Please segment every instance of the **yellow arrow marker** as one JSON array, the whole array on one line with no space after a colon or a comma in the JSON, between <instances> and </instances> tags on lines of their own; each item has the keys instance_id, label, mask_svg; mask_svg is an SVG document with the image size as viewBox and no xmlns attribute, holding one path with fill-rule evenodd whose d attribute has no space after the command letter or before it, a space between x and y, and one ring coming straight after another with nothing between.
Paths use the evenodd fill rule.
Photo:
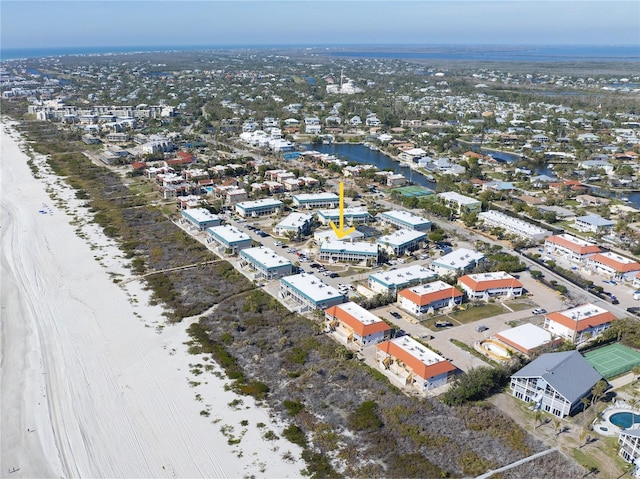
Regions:
<instances>
[{"instance_id":1,"label":"yellow arrow marker","mask_svg":"<svg viewBox=\"0 0 640 479\"><path fill-rule=\"evenodd\" d=\"M345 230L344 223L344 186L342 182L340 182L339 187L339 229L332 220L330 224L332 228L338 239L341 239L349 234L354 231L355 231L355 227L352 227Z\"/></svg>"}]
</instances>

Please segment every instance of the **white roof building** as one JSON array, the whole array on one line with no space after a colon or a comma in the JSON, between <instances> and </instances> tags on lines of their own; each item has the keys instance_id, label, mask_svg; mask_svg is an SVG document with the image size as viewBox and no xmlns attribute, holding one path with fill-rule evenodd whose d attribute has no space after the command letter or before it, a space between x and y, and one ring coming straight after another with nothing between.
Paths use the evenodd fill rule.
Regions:
<instances>
[{"instance_id":1,"label":"white roof building","mask_svg":"<svg viewBox=\"0 0 640 479\"><path fill-rule=\"evenodd\" d=\"M431 227L431 221L423 217L407 211L401 210L393 210L391 211L384 212L379 215L381 220L386 223L390 224L402 229L411 229L421 231L430 231Z\"/></svg>"},{"instance_id":2,"label":"white roof building","mask_svg":"<svg viewBox=\"0 0 640 479\"><path fill-rule=\"evenodd\" d=\"M491 210L478 213L478 218L483 221L485 225L503 228L506 232L520 237L526 239L532 239L538 241L543 240L547 237L552 235L552 232L543 228L534 225L521 219L510 216L495 210Z\"/></svg>"},{"instance_id":3,"label":"white roof building","mask_svg":"<svg viewBox=\"0 0 640 479\"><path fill-rule=\"evenodd\" d=\"M529 323L526 323L521 325L495 334L495 337L507 345L527 355L529 355L537 349L541 347L553 344L554 341L553 336L550 332L540 327Z\"/></svg>"},{"instance_id":4,"label":"white roof building","mask_svg":"<svg viewBox=\"0 0 640 479\"><path fill-rule=\"evenodd\" d=\"M415 285L431 281L437 278L437 274L431 270L421 265L412 265L402 268L375 273L369 275L368 282L369 288L378 293L384 294L390 292L394 292Z\"/></svg>"},{"instance_id":5,"label":"white roof building","mask_svg":"<svg viewBox=\"0 0 640 479\"><path fill-rule=\"evenodd\" d=\"M403 255L406 252L417 248L419 244L427 240L427 235L423 232L414 230L402 229L395 232L378 238L377 243L381 248L386 250L389 254L399 256Z\"/></svg>"},{"instance_id":6,"label":"white roof building","mask_svg":"<svg viewBox=\"0 0 640 479\"><path fill-rule=\"evenodd\" d=\"M430 265L431 269L441 276L449 275L451 274L456 275L462 272L468 271L477 265L477 263L485 259L485 254L464 248L460 248L434 260Z\"/></svg>"},{"instance_id":7,"label":"white roof building","mask_svg":"<svg viewBox=\"0 0 640 479\"><path fill-rule=\"evenodd\" d=\"M293 268L292 262L286 258L279 255L271 249L262 246L258 247L249 248L240 250L241 266L250 266L256 273L256 277L263 278L268 280L284 276L291 275Z\"/></svg>"},{"instance_id":8,"label":"white roof building","mask_svg":"<svg viewBox=\"0 0 640 479\"><path fill-rule=\"evenodd\" d=\"M286 301L290 301L298 305L301 311L307 311L315 309L325 309L338 304L345 302L345 297L333 287L326 284L321 280L312 274L301 273L301 274L287 276L280 279L280 290L279 295Z\"/></svg>"}]
</instances>

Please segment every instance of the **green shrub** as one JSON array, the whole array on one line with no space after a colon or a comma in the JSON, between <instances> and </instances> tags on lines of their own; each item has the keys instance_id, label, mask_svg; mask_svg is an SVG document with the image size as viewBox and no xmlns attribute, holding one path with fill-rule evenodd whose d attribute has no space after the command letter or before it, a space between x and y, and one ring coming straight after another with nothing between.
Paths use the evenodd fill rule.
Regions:
<instances>
[{"instance_id":1,"label":"green shrub","mask_svg":"<svg viewBox=\"0 0 640 479\"><path fill-rule=\"evenodd\" d=\"M369 431L378 429L382 427L383 423L377 413L377 404L373 401L365 401L353 412L348 417L348 426L355 431L369 430Z\"/></svg>"},{"instance_id":2,"label":"green shrub","mask_svg":"<svg viewBox=\"0 0 640 479\"><path fill-rule=\"evenodd\" d=\"M305 409L305 407L303 403L299 401L284 400L283 405L287 412L292 416L294 416Z\"/></svg>"}]
</instances>

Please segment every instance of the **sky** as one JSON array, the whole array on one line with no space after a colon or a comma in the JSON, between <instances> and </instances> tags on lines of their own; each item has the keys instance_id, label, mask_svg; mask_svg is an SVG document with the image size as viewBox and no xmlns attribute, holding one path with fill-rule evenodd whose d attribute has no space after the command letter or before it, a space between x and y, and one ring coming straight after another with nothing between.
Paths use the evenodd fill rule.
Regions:
<instances>
[{"instance_id":1,"label":"sky","mask_svg":"<svg viewBox=\"0 0 640 479\"><path fill-rule=\"evenodd\" d=\"M0 5L0 46L4 49L115 46L211 46L238 45L459 44L602 45L640 45L640 0L596 0L586 1L544 0L531 1L517 0L452 0L442 1L420 0L295 0L157 1L95 0L57 1L1 0Z\"/></svg>"}]
</instances>

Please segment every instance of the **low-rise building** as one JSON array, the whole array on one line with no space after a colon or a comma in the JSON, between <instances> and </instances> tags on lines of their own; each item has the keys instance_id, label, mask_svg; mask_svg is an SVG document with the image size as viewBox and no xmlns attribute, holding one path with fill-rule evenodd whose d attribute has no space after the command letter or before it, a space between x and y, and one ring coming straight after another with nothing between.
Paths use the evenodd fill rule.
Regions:
<instances>
[{"instance_id":1,"label":"low-rise building","mask_svg":"<svg viewBox=\"0 0 640 479\"><path fill-rule=\"evenodd\" d=\"M451 275L456 276L472 270L477 264L485 259L485 254L465 248L460 248L432 261L430 268L440 276L444 276Z\"/></svg>"},{"instance_id":2,"label":"low-rise building","mask_svg":"<svg viewBox=\"0 0 640 479\"><path fill-rule=\"evenodd\" d=\"M478 213L479 220L483 221L485 226L503 228L506 233L514 235L524 239L530 239L536 241L540 241L551 235L552 232L543 228L534 225L526 221L516 218L495 210Z\"/></svg>"},{"instance_id":3,"label":"low-rise building","mask_svg":"<svg viewBox=\"0 0 640 479\"><path fill-rule=\"evenodd\" d=\"M602 380L602 376L587 362L579 352L572 351L543 354L511 376L510 388L513 396L527 403L533 402L535 408L562 418L575 412L583 406L581 399L585 397L590 397L592 389L598 381Z\"/></svg>"},{"instance_id":4,"label":"low-rise building","mask_svg":"<svg viewBox=\"0 0 640 479\"><path fill-rule=\"evenodd\" d=\"M295 212L292 212L274 227L274 232L276 236L287 236L292 235L295 237L304 236L310 232L313 218L312 214L308 214Z\"/></svg>"},{"instance_id":5,"label":"low-rise building","mask_svg":"<svg viewBox=\"0 0 640 479\"><path fill-rule=\"evenodd\" d=\"M314 232L313 236L315 244L321 245L326 242L331 242L337 240L337 237L333 229L328 230L318 230ZM365 238L365 234L357 230L354 230L345 236L339 239L339 241L348 242L352 242L360 240Z\"/></svg>"},{"instance_id":6,"label":"low-rise building","mask_svg":"<svg viewBox=\"0 0 640 479\"><path fill-rule=\"evenodd\" d=\"M221 219L217 215L213 214L204 208L190 208L188 209L183 209L181 213L182 215L182 222L189 224L201 231L203 231L210 227L219 226L221 223Z\"/></svg>"},{"instance_id":7,"label":"low-rise building","mask_svg":"<svg viewBox=\"0 0 640 479\"><path fill-rule=\"evenodd\" d=\"M437 274L424 266L420 265L413 265L402 268L370 274L368 280L368 285L371 290L377 293L382 294L395 293L399 290L420 284L432 281L437 278Z\"/></svg>"},{"instance_id":8,"label":"low-rise building","mask_svg":"<svg viewBox=\"0 0 640 479\"><path fill-rule=\"evenodd\" d=\"M411 287L401 290L398 294L398 302L400 307L405 310L417 315L434 312L435 310L450 307L461 304L463 299L463 293L454 287L442 281L437 280L433 282Z\"/></svg>"},{"instance_id":9,"label":"low-rise building","mask_svg":"<svg viewBox=\"0 0 640 479\"><path fill-rule=\"evenodd\" d=\"M366 208L360 207L355 207L351 208L343 208L343 215L344 223L350 225L363 223L367 223L372 219ZM340 220L340 209L334 209L320 210L317 214L319 222L324 225L328 225L332 222L336 225L338 225Z\"/></svg>"},{"instance_id":10,"label":"low-rise building","mask_svg":"<svg viewBox=\"0 0 640 479\"><path fill-rule=\"evenodd\" d=\"M427 391L445 385L450 377L454 374L457 368L447 360L410 337L404 336L380 343L376 347L376 360L381 370L386 371L404 386L414 387L419 391Z\"/></svg>"},{"instance_id":11,"label":"low-rise building","mask_svg":"<svg viewBox=\"0 0 640 479\"><path fill-rule=\"evenodd\" d=\"M555 254L571 262L578 263L582 263L590 256L602 250L595 244L568 234L564 234L554 235L549 237L545 240L544 249L547 254Z\"/></svg>"},{"instance_id":12,"label":"low-rise building","mask_svg":"<svg viewBox=\"0 0 640 479\"><path fill-rule=\"evenodd\" d=\"M281 201L271 198L263 198L252 201L244 201L236 204L235 209L237 214L244 218L251 217L267 216L279 213L281 211L283 203Z\"/></svg>"},{"instance_id":13,"label":"low-rise building","mask_svg":"<svg viewBox=\"0 0 640 479\"><path fill-rule=\"evenodd\" d=\"M333 193L306 193L293 196L293 203L296 207L308 209L321 208L336 208L339 204L339 196Z\"/></svg>"},{"instance_id":14,"label":"low-rise building","mask_svg":"<svg viewBox=\"0 0 640 479\"><path fill-rule=\"evenodd\" d=\"M503 271L499 272L493 272L465 275L458 278L458 284L463 290L470 300L483 300L487 301L492 298L497 296L516 297L521 296L523 291L523 286L521 282L513 276Z\"/></svg>"},{"instance_id":15,"label":"low-rise building","mask_svg":"<svg viewBox=\"0 0 640 479\"><path fill-rule=\"evenodd\" d=\"M393 210L391 211L384 212L379 215L380 220L385 223L390 224L400 229L423 231L430 231L432 224L428 219L407 211L399 210Z\"/></svg>"},{"instance_id":16,"label":"low-rise building","mask_svg":"<svg viewBox=\"0 0 640 479\"><path fill-rule=\"evenodd\" d=\"M427 241L427 237L426 233L414 230L402 229L390 234L382 236L377 239L377 244L390 255L400 256L408 252L418 249L421 244Z\"/></svg>"},{"instance_id":17,"label":"low-rise building","mask_svg":"<svg viewBox=\"0 0 640 479\"><path fill-rule=\"evenodd\" d=\"M512 348L526 355L530 355L543 347L550 347L562 340L560 339L554 339L553 335L548 331L538 326L528 323L521 325L495 334L495 338Z\"/></svg>"},{"instance_id":18,"label":"low-rise building","mask_svg":"<svg viewBox=\"0 0 640 479\"><path fill-rule=\"evenodd\" d=\"M444 192L437 194L437 197L448 207L454 210L459 215L471 212L475 212L480 213L482 205L481 201L471 197L466 196L456 192Z\"/></svg>"},{"instance_id":19,"label":"low-rise building","mask_svg":"<svg viewBox=\"0 0 640 479\"><path fill-rule=\"evenodd\" d=\"M326 309L338 304L341 304L346 301L344 295L334 288L326 284L321 280L312 274L302 273L281 278L279 295L283 300L292 302L298 306L301 312L319 309Z\"/></svg>"},{"instance_id":20,"label":"low-rise building","mask_svg":"<svg viewBox=\"0 0 640 479\"><path fill-rule=\"evenodd\" d=\"M611 230L615 226L615 222L604 218L598 215L592 214L575 218L574 224L574 228L582 232L605 233Z\"/></svg>"},{"instance_id":21,"label":"low-rise building","mask_svg":"<svg viewBox=\"0 0 640 479\"><path fill-rule=\"evenodd\" d=\"M333 331L347 343L353 343L361 347L387 340L391 337L392 327L385 322L356 303L352 302L347 302L342 304L331 307L325 310L325 317L328 331Z\"/></svg>"},{"instance_id":22,"label":"low-rise building","mask_svg":"<svg viewBox=\"0 0 640 479\"><path fill-rule=\"evenodd\" d=\"M230 225L221 225L219 226L211 227L206 230L208 234L207 243L214 243L220 252L228 251L232 254L236 254L243 249L250 248L252 244L252 239L246 234L242 232L235 227Z\"/></svg>"},{"instance_id":23,"label":"low-rise building","mask_svg":"<svg viewBox=\"0 0 640 479\"><path fill-rule=\"evenodd\" d=\"M320 260L332 262L366 262L372 265L377 265L378 261L378 245L364 242L349 242L337 240L327 241L321 244L320 249Z\"/></svg>"},{"instance_id":24,"label":"low-rise building","mask_svg":"<svg viewBox=\"0 0 640 479\"><path fill-rule=\"evenodd\" d=\"M293 274L293 264L286 258L279 255L274 251L263 246L256 247L243 249L239 253L240 259L239 263L241 267L248 267L255 271L255 277L269 280Z\"/></svg>"},{"instance_id":25,"label":"low-rise building","mask_svg":"<svg viewBox=\"0 0 640 479\"><path fill-rule=\"evenodd\" d=\"M631 281L640 269L640 263L631 259L622 256L616 253L608 251L609 252L597 253L587 258L586 263L587 268L595 272L616 280L624 280Z\"/></svg>"},{"instance_id":26,"label":"low-rise building","mask_svg":"<svg viewBox=\"0 0 640 479\"><path fill-rule=\"evenodd\" d=\"M553 334L561 337L575 344L579 344L589 339L596 337L610 327L611 323L617 318L611 312L601 307L588 303L560 312L553 312L546 315L544 324L544 328Z\"/></svg>"}]
</instances>

